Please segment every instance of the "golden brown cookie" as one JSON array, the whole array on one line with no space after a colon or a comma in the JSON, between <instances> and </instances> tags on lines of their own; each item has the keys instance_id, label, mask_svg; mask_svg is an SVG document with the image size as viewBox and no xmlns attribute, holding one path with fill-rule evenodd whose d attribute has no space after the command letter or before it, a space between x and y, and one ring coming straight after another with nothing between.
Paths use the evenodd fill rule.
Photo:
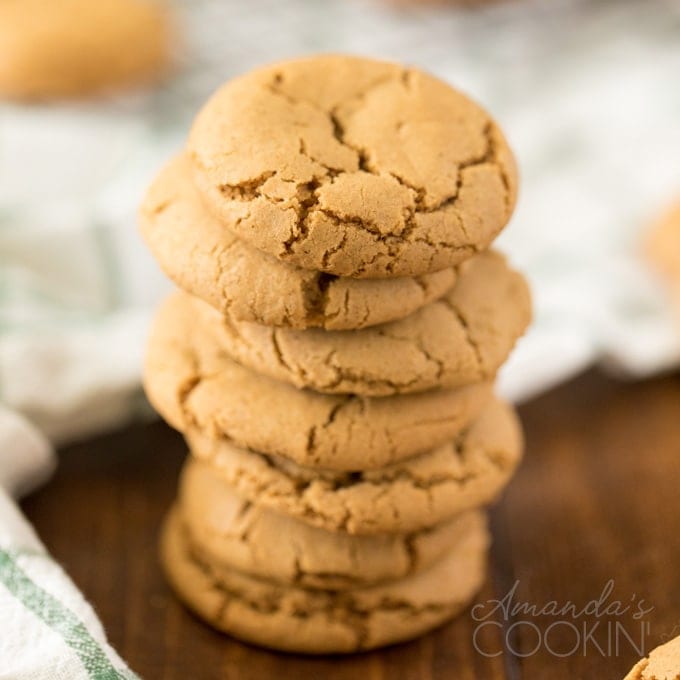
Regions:
<instances>
[{"instance_id":1,"label":"golden brown cookie","mask_svg":"<svg viewBox=\"0 0 680 680\"><path fill-rule=\"evenodd\" d=\"M210 465L190 458L183 471L180 486L179 513L195 544L211 563L283 584L311 588L342 590L402 578L425 568L442 556L476 520L467 512L435 527L409 533L362 536L324 530L241 497Z\"/></svg>"},{"instance_id":2,"label":"golden brown cookie","mask_svg":"<svg viewBox=\"0 0 680 680\"><path fill-rule=\"evenodd\" d=\"M165 524L161 545L163 566L170 582L184 602L211 625L237 638L277 650L315 654L356 652L411 639L441 624L465 608L483 583L489 538L483 515L472 515L478 519L441 558L424 570L405 578L380 585L342 591L314 590L282 586L216 565L196 547L177 514L172 513Z\"/></svg>"},{"instance_id":3,"label":"golden brown cookie","mask_svg":"<svg viewBox=\"0 0 680 680\"><path fill-rule=\"evenodd\" d=\"M648 657L638 662L625 678L624 680L678 680L680 677L680 637L676 637L669 642L653 650Z\"/></svg>"},{"instance_id":4,"label":"golden brown cookie","mask_svg":"<svg viewBox=\"0 0 680 680\"><path fill-rule=\"evenodd\" d=\"M300 387L330 394L358 394L366 396L384 396L419 392L439 388L451 388L492 379L530 322L531 306L528 288L522 276L508 267L503 257L493 252L485 252L459 265L458 281L448 293L403 319L354 332L341 331L277 329L224 316L198 299L188 300L196 309L196 315L215 328L214 334L221 348L236 361L258 372Z\"/></svg>"},{"instance_id":5,"label":"golden brown cookie","mask_svg":"<svg viewBox=\"0 0 680 680\"><path fill-rule=\"evenodd\" d=\"M167 275L181 287L236 320L257 322L265 325L298 328L320 327L337 330L362 328L404 317L448 291L455 281L455 270L451 268L417 277L400 277L387 280L338 277L285 264L273 257L255 249L223 227L203 206L191 180L186 159L183 154L170 162L161 172L147 193L140 215L141 231L150 249Z\"/></svg>"},{"instance_id":6,"label":"golden brown cookie","mask_svg":"<svg viewBox=\"0 0 680 680\"><path fill-rule=\"evenodd\" d=\"M295 387L259 374L236 363L221 350L212 328L197 316L186 295L177 292L161 306L151 332L144 374L144 383L149 400L167 422L182 432L197 429L210 437L228 439L240 446L286 457L300 464L345 470L367 469L381 466L433 448L455 437L481 410L491 397L491 384L480 383L460 388L381 398L370 398L353 395L325 395Z\"/></svg>"},{"instance_id":7,"label":"golden brown cookie","mask_svg":"<svg viewBox=\"0 0 680 680\"><path fill-rule=\"evenodd\" d=\"M323 55L263 67L227 83L213 95L194 121L188 147L197 185L214 214L239 237L287 263L342 276L375 278L418 275L447 268L486 248L506 224L515 205L517 177L513 157L498 127L483 109L441 81L416 69L357 57Z\"/></svg>"},{"instance_id":8,"label":"golden brown cookie","mask_svg":"<svg viewBox=\"0 0 680 680\"><path fill-rule=\"evenodd\" d=\"M243 498L326 530L363 534L387 532L411 532L432 526L458 513L491 503L509 480L521 459L523 442L520 424L511 407L497 400L487 407L473 424L453 441L421 454L379 469L351 473L305 468L280 457L261 454L239 448L227 442L210 439L193 433L187 439L194 456L207 462Z\"/></svg>"},{"instance_id":9,"label":"golden brown cookie","mask_svg":"<svg viewBox=\"0 0 680 680\"><path fill-rule=\"evenodd\" d=\"M150 0L1 0L0 5L0 97L16 99L37 99L83 95L98 90L145 82L159 74L168 63L170 55L170 33L166 13L157 3Z\"/></svg>"},{"instance_id":10,"label":"golden brown cookie","mask_svg":"<svg viewBox=\"0 0 680 680\"><path fill-rule=\"evenodd\" d=\"M647 254L653 266L669 283L678 303L680 303L680 203L667 211L653 227L648 236L647 243Z\"/></svg>"}]
</instances>

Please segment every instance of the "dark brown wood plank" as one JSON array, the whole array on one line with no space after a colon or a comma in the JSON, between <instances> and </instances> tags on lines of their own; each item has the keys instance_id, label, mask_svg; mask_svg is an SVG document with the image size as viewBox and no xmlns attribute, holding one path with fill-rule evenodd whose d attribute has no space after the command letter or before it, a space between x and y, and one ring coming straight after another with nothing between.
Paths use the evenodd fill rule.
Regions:
<instances>
[{"instance_id":1,"label":"dark brown wood plank","mask_svg":"<svg viewBox=\"0 0 680 680\"><path fill-rule=\"evenodd\" d=\"M680 632L680 461L680 379L676 376L635 384L620 384L590 375L549 394L522 409L528 443L528 459L494 515L494 528L518 579L517 599L541 606L555 599L560 605L572 600L580 607L599 597L610 578L615 582L609 604L618 599L629 604L642 598L655 610L636 621L630 612L620 616L519 616L513 620L534 623L541 633L540 637L528 623L519 625L514 647L529 656L516 661L523 678L622 678L637 659L636 647L655 645ZM579 649L561 659L558 655L579 644ZM500 593L511 587L512 575L502 587L497 583ZM529 654L540 639L540 649ZM642 624L650 626L643 635ZM624 635L634 638L635 646Z\"/></svg>"},{"instance_id":2,"label":"dark brown wood plank","mask_svg":"<svg viewBox=\"0 0 680 680\"><path fill-rule=\"evenodd\" d=\"M156 558L157 531L164 511L171 502L184 449L180 438L161 423L137 426L63 450L61 466L53 482L23 504L43 539L97 609L113 643L136 671L147 679L200 679L321 678L329 680L435 679L570 678L621 677L634 659L626 648L617 659L592 654L559 659L543 649L524 659L506 653L503 657L486 658L472 646L476 624L468 612L449 625L413 643L349 658L312 659L269 653L230 640L212 631L181 608L164 584ZM616 594L628 597L637 592L652 604L650 641L656 644L680 625L680 530L676 489L680 488L680 380L674 377L625 386L590 373L521 408L528 432L528 457L501 504L493 511L494 544L490 577L479 601L500 597L519 579L518 597L539 605L551 600L584 602L598 596L607 579L616 578ZM489 652L502 649L503 631L489 627L478 644ZM514 646L521 652L529 649L531 639L522 628ZM555 619L543 616L537 623L542 631ZM514 622L495 617L495 622L509 627Z\"/></svg>"}]
</instances>

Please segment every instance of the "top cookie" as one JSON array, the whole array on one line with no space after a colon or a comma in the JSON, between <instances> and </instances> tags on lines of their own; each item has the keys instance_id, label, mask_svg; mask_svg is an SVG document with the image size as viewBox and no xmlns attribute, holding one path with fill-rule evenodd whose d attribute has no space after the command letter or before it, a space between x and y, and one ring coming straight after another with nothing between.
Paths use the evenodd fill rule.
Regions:
<instances>
[{"instance_id":1,"label":"top cookie","mask_svg":"<svg viewBox=\"0 0 680 680\"><path fill-rule=\"evenodd\" d=\"M169 29L166 14L156 2L144 0L4 0L0 4L0 96L15 99L36 99L81 95L105 88L148 80L159 72L169 60Z\"/></svg>"},{"instance_id":2,"label":"top cookie","mask_svg":"<svg viewBox=\"0 0 680 680\"><path fill-rule=\"evenodd\" d=\"M211 211L237 236L288 263L341 276L375 278L418 275L447 268L488 247L509 219L515 203L517 178L513 157L500 130L484 110L442 82L418 70L362 58L326 55L265 67L231 81L216 92L196 118L188 145L195 181Z\"/></svg>"}]
</instances>

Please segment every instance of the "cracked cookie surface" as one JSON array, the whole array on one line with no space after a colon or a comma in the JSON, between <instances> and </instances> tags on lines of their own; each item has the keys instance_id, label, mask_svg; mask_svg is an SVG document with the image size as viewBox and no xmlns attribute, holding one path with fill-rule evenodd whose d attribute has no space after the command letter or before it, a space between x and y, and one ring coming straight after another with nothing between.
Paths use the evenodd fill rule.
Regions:
<instances>
[{"instance_id":1,"label":"cracked cookie surface","mask_svg":"<svg viewBox=\"0 0 680 680\"><path fill-rule=\"evenodd\" d=\"M190 459L182 472L178 510L194 542L212 563L287 585L342 590L402 578L425 568L441 556L478 520L467 513L432 528L409 533L363 536L324 530L241 497L209 464Z\"/></svg>"},{"instance_id":2,"label":"cracked cookie surface","mask_svg":"<svg viewBox=\"0 0 680 680\"><path fill-rule=\"evenodd\" d=\"M357 394L376 397L419 392L439 388L452 388L493 379L531 319L531 306L528 288L522 276L508 267L503 257L496 253L485 252L459 265L457 283L449 292L403 319L354 332L338 331L277 329L224 316L199 300L187 298L181 304L192 304L207 326L211 324L220 347L236 361L258 372L299 387L329 394Z\"/></svg>"},{"instance_id":3,"label":"cracked cookie surface","mask_svg":"<svg viewBox=\"0 0 680 680\"><path fill-rule=\"evenodd\" d=\"M15 99L38 99L84 95L99 90L147 81L163 71L170 59L170 29L165 10L157 3L146 0L74 0L1 0L0 5L0 97Z\"/></svg>"},{"instance_id":4,"label":"cracked cookie surface","mask_svg":"<svg viewBox=\"0 0 680 680\"><path fill-rule=\"evenodd\" d=\"M464 609L480 588L484 580L489 537L482 514L472 514L478 519L441 558L424 570L405 578L379 585L342 591L314 590L282 586L229 569L219 568L197 549L177 513L171 513L164 527L161 543L161 558L167 577L183 601L196 613L215 627L242 640L283 651L319 654L356 652L411 639L439 625Z\"/></svg>"},{"instance_id":5,"label":"cracked cookie surface","mask_svg":"<svg viewBox=\"0 0 680 680\"><path fill-rule=\"evenodd\" d=\"M340 330L362 328L404 317L447 292L455 281L455 270L450 268L418 277L401 277L389 279L355 279L334 276L285 264L276 258L257 250L225 228L206 209L192 183L186 157L182 155L175 158L163 169L148 191L140 212L140 226L143 237L163 270L177 285L235 319L279 327L304 328L316 327Z\"/></svg>"},{"instance_id":6,"label":"cracked cookie surface","mask_svg":"<svg viewBox=\"0 0 680 680\"><path fill-rule=\"evenodd\" d=\"M225 438L243 447L286 457L300 464L346 470L376 468L430 449L455 437L481 410L491 397L491 384L486 382L459 388L380 398L372 398L355 395L326 395L296 388L286 383L259 374L235 362L222 350L209 325L202 323L184 294L178 293L169 298L160 308L150 334L144 373L144 383L149 400L168 423L182 432L196 429L213 438Z\"/></svg>"},{"instance_id":7,"label":"cracked cookie surface","mask_svg":"<svg viewBox=\"0 0 680 680\"><path fill-rule=\"evenodd\" d=\"M224 441L217 441L191 432L186 438L194 456L207 462L243 498L329 531L343 531L355 534L374 534L384 532L410 532L433 526L457 514L492 502L510 479L522 456L523 438L518 418L511 407L499 401L493 401L469 428L452 441L427 452L376 470L348 473L302 467L282 458L246 450Z\"/></svg>"},{"instance_id":8,"label":"cracked cookie surface","mask_svg":"<svg viewBox=\"0 0 680 680\"><path fill-rule=\"evenodd\" d=\"M296 60L259 69L227 83L213 95L196 118L189 137L188 149L197 186L212 212L230 230L259 249L293 265L341 276L373 278L416 275L437 271L456 264L487 247L506 224L515 206L517 177L514 159L499 129L483 109L441 81L416 69L355 57L327 55Z\"/></svg>"},{"instance_id":9,"label":"cracked cookie surface","mask_svg":"<svg viewBox=\"0 0 680 680\"><path fill-rule=\"evenodd\" d=\"M651 652L648 657L638 662L625 678L624 680L676 680L680 679L680 637L676 637L665 644L658 647Z\"/></svg>"}]
</instances>

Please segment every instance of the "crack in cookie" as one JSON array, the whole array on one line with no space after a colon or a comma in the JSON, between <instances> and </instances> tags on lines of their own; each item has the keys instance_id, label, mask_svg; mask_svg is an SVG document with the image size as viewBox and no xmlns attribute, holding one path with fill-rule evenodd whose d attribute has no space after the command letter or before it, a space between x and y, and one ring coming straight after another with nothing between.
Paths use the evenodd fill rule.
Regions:
<instances>
[{"instance_id":1,"label":"crack in cookie","mask_svg":"<svg viewBox=\"0 0 680 680\"><path fill-rule=\"evenodd\" d=\"M505 485L519 463L522 453L522 437L519 423L511 408L493 401L472 425L452 441L427 452L376 470L344 472L301 466L283 458L237 447L223 440L215 440L195 429L185 435L193 455L210 463L219 475L243 497L326 530L362 534L415 531L431 526L467 509L490 503Z\"/></svg>"},{"instance_id":2,"label":"crack in cookie","mask_svg":"<svg viewBox=\"0 0 680 680\"><path fill-rule=\"evenodd\" d=\"M214 95L197 118L188 143L195 181L208 206L225 227L260 249L297 266L344 276L373 278L417 275L450 267L487 247L507 222L515 203L516 175L513 158L497 126L481 108L440 81L417 70L350 57L328 56L290 62L275 68L265 68L228 83Z\"/></svg>"}]
</instances>

